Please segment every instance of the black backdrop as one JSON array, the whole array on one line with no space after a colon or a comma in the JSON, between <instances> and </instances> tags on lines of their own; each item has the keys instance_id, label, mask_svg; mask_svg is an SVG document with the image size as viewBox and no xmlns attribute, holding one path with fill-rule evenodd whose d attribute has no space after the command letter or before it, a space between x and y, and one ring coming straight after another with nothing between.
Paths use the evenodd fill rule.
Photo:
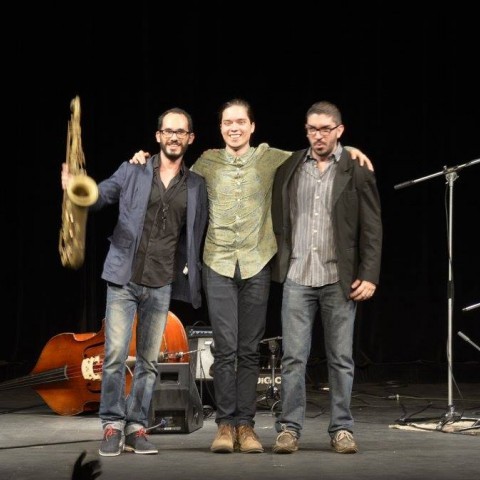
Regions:
<instances>
[{"instance_id":1,"label":"black backdrop","mask_svg":"<svg viewBox=\"0 0 480 480\"><path fill-rule=\"evenodd\" d=\"M216 113L221 103L238 95L252 102L258 126L253 141L291 150L305 147L304 114L312 103L326 98L340 105L346 126L343 143L361 148L374 161L382 202L385 235L381 284L374 299L360 307L356 343L357 359L378 365L413 364L417 361L445 365L448 333L448 187L443 174L398 191L394 185L442 172L444 167L463 165L480 157L478 71L479 35L473 12L460 2L420 13L415 2L296 2L285 8L274 2L244 2L234 5L227 2L134 2L126 8L115 2L44 2L18 10L6 19L16 31L6 43L4 104L14 108L4 118L9 133L3 141L14 143L15 161L5 158L4 192L2 206L5 263L2 307L5 326L0 359L4 365L30 370L49 338L62 332L98 332L104 315L105 287L100 275L117 211L113 208L88 217L86 262L78 272L61 267L58 251L62 196L59 173L65 154L70 99L79 94L82 107L82 135L88 173L100 182L138 149L157 150L154 135L158 113L177 105L193 113L197 137L188 154L188 165L206 148L222 146ZM453 183L452 236L453 361L463 363L479 362L480 352L456 335L459 330L480 344L480 308L464 313L461 309L480 302L479 208L480 163L461 170ZM272 286L266 336L280 335L280 287ZM208 321L208 311L173 302L172 309L185 325Z\"/></svg>"}]
</instances>

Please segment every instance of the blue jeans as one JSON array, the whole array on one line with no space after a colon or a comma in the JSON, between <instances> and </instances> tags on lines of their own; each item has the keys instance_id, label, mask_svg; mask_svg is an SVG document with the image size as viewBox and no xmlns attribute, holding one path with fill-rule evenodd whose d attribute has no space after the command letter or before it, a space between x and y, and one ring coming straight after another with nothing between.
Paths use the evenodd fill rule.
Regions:
<instances>
[{"instance_id":1,"label":"blue jeans","mask_svg":"<svg viewBox=\"0 0 480 480\"><path fill-rule=\"evenodd\" d=\"M280 432L284 429L295 431L299 438L304 424L306 404L306 386L305 381L306 367L311 347L313 326L318 310L320 310L328 368L329 395L330 401L330 422L327 430L331 436L338 430L345 429L353 433L354 422L350 409L351 396L354 376L353 339L356 303L346 299L339 283L318 287L302 286L288 279L284 283L281 315L282 319L282 366L281 399L282 411L275 423L276 432Z\"/></svg>"},{"instance_id":2,"label":"blue jeans","mask_svg":"<svg viewBox=\"0 0 480 480\"><path fill-rule=\"evenodd\" d=\"M216 409L216 423L227 423L233 425L247 424L254 427L254 417L256 412L257 388L260 366L260 353L259 346L265 332L266 318L270 285L270 265L265 266L256 276L241 280L238 264L233 279L220 275L205 265L203 269L203 283L206 295L215 348L214 354L213 375Z\"/></svg>"},{"instance_id":3,"label":"blue jeans","mask_svg":"<svg viewBox=\"0 0 480 480\"><path fill-rule=\"evenodd\" d=\"M168 314L171 294L171 285L158 288L149 288L131 282L124 286L108 285L107 290L105 328L105 355L103 367L99 414L103 428L109 424L127 435L144 427L148 427L148 417L155 381L158 374L157 364ZM136 346L136 358L129 396L125 396L126 378L126 361L129 351L135 314L137 312Z\"/></svg>"}]
</instances>

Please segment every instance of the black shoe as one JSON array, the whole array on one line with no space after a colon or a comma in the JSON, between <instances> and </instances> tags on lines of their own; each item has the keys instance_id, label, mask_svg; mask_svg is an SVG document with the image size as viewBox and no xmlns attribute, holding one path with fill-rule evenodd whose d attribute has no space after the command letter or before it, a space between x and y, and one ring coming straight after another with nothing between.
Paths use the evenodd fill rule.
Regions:
<instances>
[{"instance_id":1,"label":"black shoe","mask_svg":"<svg viewBox=\"0 0 480 480\"><path fill-rule=\"evenodd\" d=\"M114 428L110 425L107 425L104 430L104 434L99 451L100 456L118 456L123 451L124 445L124 437L123 432Z\"/></svg>"},{"instance_id":2,"label":"black shoe","mask_svg":"<svg viewBox=\"0 0 480 480\"><path fill-rule=\"evenodd\" d=\"M158 449L150 442L148 440L146 432L144 428L127 435L125 441L125 451L133 452L139 454L158 454Z\"/></svg>"}]
</instances>

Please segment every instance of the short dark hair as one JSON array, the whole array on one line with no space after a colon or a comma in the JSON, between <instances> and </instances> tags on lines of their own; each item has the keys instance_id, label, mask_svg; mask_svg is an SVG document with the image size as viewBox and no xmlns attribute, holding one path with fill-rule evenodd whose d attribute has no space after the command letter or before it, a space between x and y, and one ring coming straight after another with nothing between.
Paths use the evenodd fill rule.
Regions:
<instances>
[{"instance_id":1,"label":"short dark hair","mask_svg":"<svg viewBox=\"0 0 480 480\"><path fill-rule=\"evenodd\" d=\"M173 113L182 115L186 117L187 119L188 126L188 130L191 134L193 131L193 121L191 115L183 109L176 107L168 110L164 112L158 117L157 128L159 130L161 130L163 125L163 121L165 117L169 114Z\"/></svg>"},{"instance_id":2,"label":"short dark hair","mask_svg":"<svg viewBox=\"0 0 480 480\"><path fill-rule=\"evenodd\" d=\"M313 104L308 110L306 114L306 120L308 120L308 117L313 114L322 115L320 114L331 116L334 120L336 124L342 124L342 118L341 113L337 106L331 102L325 101L321 101Z\"/></svg>"}]
</instances>

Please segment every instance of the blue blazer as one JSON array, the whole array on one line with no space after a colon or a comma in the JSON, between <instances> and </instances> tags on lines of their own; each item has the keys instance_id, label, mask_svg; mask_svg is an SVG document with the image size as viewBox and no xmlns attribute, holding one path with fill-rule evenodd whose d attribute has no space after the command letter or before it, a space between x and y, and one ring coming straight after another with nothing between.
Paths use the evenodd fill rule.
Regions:
<instances>
[{"instance_id":1,"label":"blue blazer","mask_svg":"<svg viewBox=\"0 0 480 480\"><path fill-rule=\"evenodd\" d=\"M134 258L141 238L153 177L153 156L142 166L123 162L113 175L98 184L99 196L97 202L89 208L94 211L118 202L118 219L112 235L109 237L110 245L105 261L101 277L108 282L123 286L131 280ZM177 251L175 279L172 286L172 298L190 303L195 308L201 307L201 273L202 263L201 259L204 237L208 220L208 199L204 178L191 171L187 171L187 204L186 227L179 240ZM186 264L188 268L188 273L183 273Z\"/></svg>"}]
</instances>

